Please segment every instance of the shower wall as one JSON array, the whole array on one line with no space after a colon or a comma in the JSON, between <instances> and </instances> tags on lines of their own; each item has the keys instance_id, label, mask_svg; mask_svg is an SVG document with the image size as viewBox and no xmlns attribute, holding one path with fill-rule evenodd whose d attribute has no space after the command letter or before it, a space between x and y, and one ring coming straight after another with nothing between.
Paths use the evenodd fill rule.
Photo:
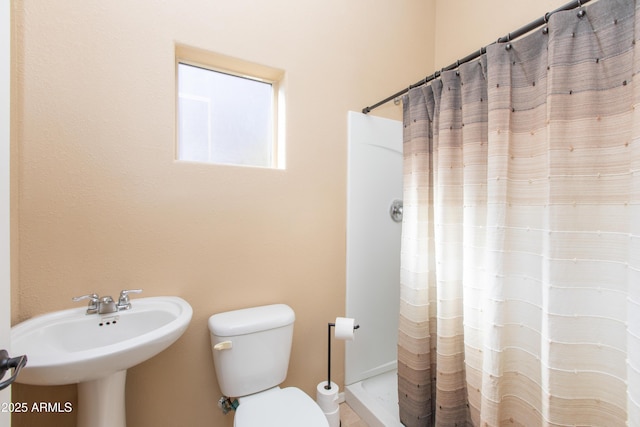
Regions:
<instances>
[{"instance_id":1,"label":"shower wall","mask_svg":"<svg viewBox=\"0 0 640 427\"><path fill-rule=\"evenodd\" d=\"M347 216L346 316L354 318L361 327L357 332L355 340L346 343L345 375L345 385L349 385L388 371L396 369L397 338L399 303L400 247L401 224L392 220L390 213L390 206L394 200L402 200L402 122L349 111L349 130Z\"/></svg>"}]
</instances>

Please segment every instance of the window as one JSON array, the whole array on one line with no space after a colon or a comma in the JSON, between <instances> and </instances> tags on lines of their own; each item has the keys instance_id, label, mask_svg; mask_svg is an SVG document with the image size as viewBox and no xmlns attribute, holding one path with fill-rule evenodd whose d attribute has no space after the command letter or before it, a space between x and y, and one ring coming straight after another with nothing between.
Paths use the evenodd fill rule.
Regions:
<instances>
[{"instance_id":1,"label":"window","mask_svg":"<svg viewBox=\"0 0 640 427\"><path fill-rule=\"evenodd\" d=\"M283 104L280 83L282 72L219 55L183 47L177 49L177 156L178 160L272 168L284 168L284 147L281 129Z\"/></svg>"}]
</instances>

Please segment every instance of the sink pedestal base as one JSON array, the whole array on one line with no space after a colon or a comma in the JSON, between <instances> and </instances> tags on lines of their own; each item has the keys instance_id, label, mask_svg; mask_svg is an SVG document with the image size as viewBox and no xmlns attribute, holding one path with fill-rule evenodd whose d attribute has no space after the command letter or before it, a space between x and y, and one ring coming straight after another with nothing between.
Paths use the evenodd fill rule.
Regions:
<instances>
[{"instance_id":1,"label":"sink pedestal base","mask_svg":"<svg viewBox=\"0 0 640 427\"><path fill-rule=\"evenodd\" d=\"M91 381L83 382L78 384L78 400L77 427L126 427L125 400L126 369L110 375L106 377Z\"/></svg>"}]
</instances>

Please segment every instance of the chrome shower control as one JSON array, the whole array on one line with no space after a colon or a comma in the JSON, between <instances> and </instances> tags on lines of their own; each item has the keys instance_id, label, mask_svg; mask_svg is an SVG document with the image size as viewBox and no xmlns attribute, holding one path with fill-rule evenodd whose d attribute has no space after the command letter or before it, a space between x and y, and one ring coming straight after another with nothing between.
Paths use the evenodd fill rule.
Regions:
<instances>
[{"instance_id":1,"label":"chrome shower control","mask_svg":"<svg viewBox=\"0 0 640 427\"><path fill-rule=\"evenodd\" d=\"M393 221L397 223L401 223L402 222L403 214L403 201L397 199L392 201L392 203L389 210L389 213Z\"/></svg>"}]
</instances>

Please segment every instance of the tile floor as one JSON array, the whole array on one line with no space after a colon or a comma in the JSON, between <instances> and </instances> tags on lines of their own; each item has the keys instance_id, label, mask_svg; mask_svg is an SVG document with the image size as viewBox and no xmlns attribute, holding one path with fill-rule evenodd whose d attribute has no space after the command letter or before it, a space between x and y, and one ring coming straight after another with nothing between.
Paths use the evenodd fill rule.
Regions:
<instances>
[{"instance_id":1,"label":"tile floor","mask_svg":"<svg viewBox=\"0 0 640 427\"><path fill-rule=\"evenodd\" d=\"M341 427L368 427L368 425L362 420L360 418L345 402L340 405L340 413Z\"/></svg>"}]
</instances>

